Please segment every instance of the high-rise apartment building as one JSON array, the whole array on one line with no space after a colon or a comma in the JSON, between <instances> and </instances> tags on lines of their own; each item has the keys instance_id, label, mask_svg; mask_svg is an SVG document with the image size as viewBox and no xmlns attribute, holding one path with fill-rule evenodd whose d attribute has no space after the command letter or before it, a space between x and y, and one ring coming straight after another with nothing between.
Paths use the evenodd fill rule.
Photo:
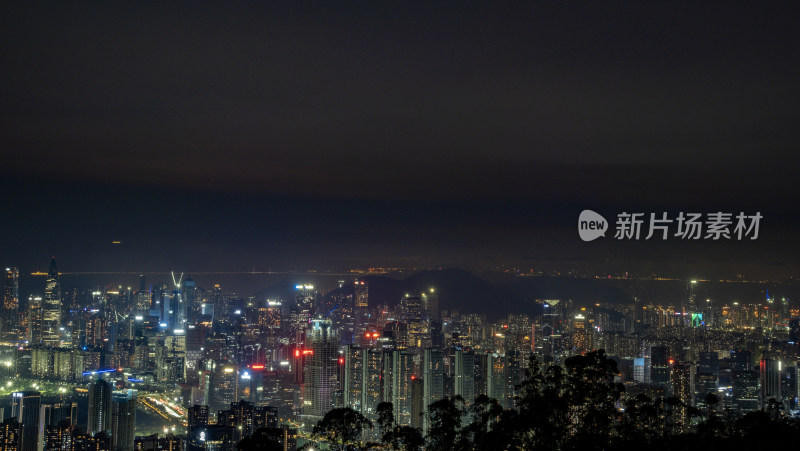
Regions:
<instances>
[{"instance_id":1,"label":"high-rise apartment building","mask_svg":"<svg viewBox=\"0 0 800 451\"><path fill-rule=\"evenodd\" d=\"M90 385L88 395L88 408L87 433L92 436L101 432L109 432L111 428L112 404L112 385L108 382L102 379L97 379Z\"/></svg>"}]
</instances>

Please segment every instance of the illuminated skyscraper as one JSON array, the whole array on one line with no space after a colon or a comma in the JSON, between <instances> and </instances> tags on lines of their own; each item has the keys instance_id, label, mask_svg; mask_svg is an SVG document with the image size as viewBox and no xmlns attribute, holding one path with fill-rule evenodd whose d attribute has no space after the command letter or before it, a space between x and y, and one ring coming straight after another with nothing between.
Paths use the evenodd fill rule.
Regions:
<instances>
[{"instance_id":1,"label":"illuminated skyscraper","mask_svg":"<svg viewBox=\"0 0 800 451\"><path fill-rule=\"evenodd\" d=\"M187 303L185 302L183 290L183 272L177 280L172 272L173 288L171 299L171 308L169 326L175 329L184 329L188 316ZM193 280L191 285L194 285Z\"/></svg>"},{"instance_id":2,"label":"illuminated skyscraper","mask_svg":"<svg viewBox=\"0 0 800 451\"><path fill-rule=\"evenodd\" d=\"M506 378L507 387L506 392L506 408L512 408L516 407L514 404L519 394L518 389L522 381L523 372L522 369L522 356L518 350L510 350L505 354Z\"/></svg>"},{"instance_id":3,"label":"illuminated skyscraper","mask_svg":"<svg viewBox=\"0 0 800 451\"><path fill-rule=\"evenodd\" d=\"M54 346L58 346L60 342L61 310L61 291L59 275L57 269L55 257L51 260L45 287L45 292L43 304L43 326L42 339L43 343Z\"/></svg>"},{"instance_id":4,"label":"illuminated skyscraper","mask_svg":"<svg viewBox=\"0 0 800 451\"><path fill-rule=\"evenodd\" d=\"M9 450L20 450L20 434L22 425L13 417L5 420L0 424L0 449Z\"/></svg>"},{"instance_id":5,"label":"illuminated skyscraper","mask_svg":"<svg viewBox=\"0 0 800 451\"><path fill-rule=\"evenodd\" d=\"M671 395L679 399L682 404L675 409L676 420L680 422L678 429L685 429L689 427L689 407L693 405L693 393L695 370L693 365L674 364L670 376L670 391Z\"/></svg>"},{"instance_id":6,"label":"illuminated skyscraper","mask_svg":"<svg viewBox=\"0 0 800 451\"><path fill-rule=\"evenodd\" d=\"M4 339L17 340L18 329L17 325L19 305L19 273L18 269L14 267L6 268L5 274L3 296L2 314L0 320L0 327L2 327L2 333Z\"/></svg>"},{"instance_id":7,"label":"illuminated skyscraper","mask_svg":"<svg viewBox=\"0 0 800 451\"><path fill-rule=\"evenodd\" d=\"M359 308L368 309L368 283L364 281L355 281L355 307Z\"/></svg>"},{"instance_id":8,"label":"illuminated skyscraper","mask_svg":"<svg viewBox=\"0 0 800 451\"><path fill-rule=\"evenodd\" d=\"M368 283L364 281L355 280L354 297L354 334L359 334L363 331L365 326L368 322L368 296Z\"/></svg>"},{"instance_id":9,"label":"illuminated skyscraper","mask_svg":"<svg viewBox=\"0 0 800 451\"><path fill-rule=\"evenodd\" d=\"M667 351L666 347L661 345L653 345L650 350L651 356L651 374L650 381L657 387L665 387L669 380L669 374L670 372Z\"/></svg>"},{"instance_id":10,"label":"illuminated skyscraper","mask_svg":"<svg viewBox=\"0 0 800 451\"><path fill-rule=\"evenodd\" d=\"M6 268L5 273L3 300L3 308L9 310L16 310L19 306L19 272L17 268L13 267L10 268Z\"/></svg>"},{"instance_id":11,"label":"illuminated skyscraper","mask_svg":"<svg viewBox=\"0 0 800 451\"><path fill-rule=\"evenodd\" d=\"M759 382L758 373L751 371L738 371L734 370L731 375L732 377L732 393L736 408L741 412L746 412L758 410L759 406Z\"/></svg>"},{"instance_id":12,"label":"illuminated skyscraper","mask_svg":"<svg viewBox=\"0 0 800 451\"><path fill-rule=\"evenodd\" d=\"M486 374L487 386L487 393L488 397L498 400L505 407L507 383L505 358L501 355L494 353L488 355L487 362L487 370Z\"/></svg>"},{"instance_id":13,"label":"illuminated skyscraper","mask_svg":"<svg viewBox=\"0 0 800 451\"><path fill-rule=\"evenodd\" d=\"M27 324L28 334L27 338L30 344L35 344L41 343L43 336L43 301L41 296L35 296L31 295L28 299L28 305Z\"/></svg>"},{"instance_id":14,"label":"illuminated skyscraper","mask_svg":"<svg viewBox=\"0 0 800 451\"><path fill-rule=\"evenodd\" d=\"M289 324L290 330L296 344L300 345L304 344L306 339L304 336L309 330L310 320L316 306L316 292L313 285L309 284L298 284L295 288L295 302L290 306L289 319Z\"/></svg>"},{"instance_id":15,"label":"illuminated skyscraper","mask_svg":"<svg viewBox=\"0 0 800 451\"><path fill-rule=\"evenodd\" d=\"M377 418L377 407L381 400L382 390L381 386L382 382L382 361L384 353L379 350L367 350L365 356L366 361L364 371L365 371L364 394L364 415L373 420Z\"/></svg>"},{"instance_id":16,"label":"illuminated skyscraper","mask_svg":"<svg viewBox=\"0 0 800 451\"><path fill-rule=\"evenodd\" d=\"M20 443L19 451L34 451L39 450L40 418L41 395L38 391L12 392L11 416L15 418L21 424Z\"/></svg>"},{"instance_id":17,"label":"illuminated skyscraper","mask_svg":"<svg viewBox=\"0 0 800 451\"><path fill-rule=\"evenodd\" d=\"M468 352L458 349L455 353L455 371L454 394L463 398L466 406L470 406L474 401L475 397L475 356L472 352Z\"/></svg>"},{"instance_id":18,"label":"illuminated skyscraper","mask_svg":"<svg viewBox=\"0 0 800 451\"><path fill-rule=\"evenodd\" d=\"M405 426L410 426L412 422L413 409L412 384L415 377L413 373L413 360L414 356L412 353L399 350L395 350L389 352L384 355L384 383L386 388L391 388L388 391L391 397L385 397L384 400L390 400L394 408L394 416L398 425Z\"/></svg>"},{"instance_id":19,"label":"illuminated skyscraper","mask_svg":"<svg viewBox=\"0 0 800 451\"><path fill-rule=\"evenodd\" d=\"M760 371L760 380L761 394L760 398L761 404L761 408L765 409L769 404L770 399L780 402L782 399L781 380L782 364L781 360L768 359L761 359L759 367Z\"/></svg>"},{"instance_id":20,"label":"illuminated skyscraper","mask_svg":"<svg viewBox=\"0 0 800 451\"><path fill-rule=\"evenodd\" d=\"M425 414L423 420L423 431L427 432L429 421L427 414L427 407L431 404L443 398L444 396L444 356L442 351L431 349L425 349L423 357L423 411Z\"/></svg>"},{"instance_id":21,"label":"illuminated skyscraper","mask_svg":"<svg viewBox=\"0 0 800 451\"><path fill-rule=\"evenodd\" d=\"M400 306L403 319L409 322L417 322L421 320L422 316L422 299L418 296L411 296L407 295L401 298Z\"/></svg>"},{"instance_id":22,"label":"illuminated skyscraper","mask_svg":"<svg viewBox=\"0 0 800 451\"><path fill-rule=\"evenodd\" d=\"M113 392L112 397L111 441L112 451L132 451L134 444L134 435L136 420L136 412L137 390L130 390L118 391Z\"/></svg>"},{"instance_id":23,"label":"illuminated skyscraper","mask_svg":"<svg viewBox=\"0 0 800 451\"><path fill-rule=\"evenodd\" d=\"M230 404L237 401L240 393L239 380L239 372L233 365L218 365L213 373L211 395L211 404L212 412L216 413L217 411L222 410L230 406Z\"/></svg>"},{"instance_id":24,"label":"illuminated skyscraper","mask_svg":"<svg viewBox=\"0 0 800 451\"><path fill-rule=\"evenodd\" d=\"M102 379L98 379L90 385L88 395L88 411L87 432L92 436L101 432L108 433L111 428L112 404L112 385L108 382Z\"/></svg>"},{"instance_id":25,"label":"illuminated skyscraper","mask_svg":"<svg viewBox=\"0 0 800 451\"><path fill-rule=\"evenodd\" d=\"M430 288L427 292L423 292L421 296L422 300L422 304L423 314L424 318L428 321L434 321L439 319L438 295L434 288Z\"/></svg>"},{"instance_id":26,"label":"illuminated skyscraper","mask_svg":"<svg viewBox=\"0 0 800 451\"><path fill-rule=\"evenodd\" d=\"M365 349L349 345L345 350L344 363L345 367L344 374L344 384L343 388L344 406L351 408L360 413L364 414L364 394L366 357L367 353Z\"/></svg>"},{"instance_id":27,"label":"illuminated skyscraper","mask_svg":"<svg viewBox=\"0 0 800 451\"><path fill-rule=\"evenodd\" d=\"M302 388L303 396L302 414L307 425L313 426L318 421L332 408L332 400L333 394L337 387L337 376L339 364L338 339L331 321L327 319L316 319L311 321L311 324L306 333L306 346L305 351L309 354L306 358L304 368L304 375Z\"/></svg>"},{"instance_id":28,"label":"illuminated skyscraper","mask_svg":"<svg viewBox=\"0 0 800 451\"><path fill-rule=\"evenodd\" d=\"M691 325L691 313L698 313L698 308L696 304L696 297L695 288L697 284L697 280L692 280L687 283L686 295L686 299L681 311L682 319L681 326Z\"/></svg>"},{"instance_id":29,"label":"illuminated skyscraper","mask_svg":"<svg viewBox=\"0 0 800 451\"><path fill-rule=\"evenodd\" d=\"M194 321L201 310L201 303L198 302L198 290L195 281L189 277L183 280L183 300L185 304L184 310L186 313L185 319L194 322Z\"/></svg>"},{"instance_id":30,"label":"illuminated skyscraper","mask_svg":"<svg viewBox=\"0 0 800 451\"><path fill-rule=\"evenodd\" d=\"M139 289L134 296L134 310L137 315L146 317L150 314L152 298L152 295L147 285L145 275L139 275L140 283Z\"/></svg>"}]
</instances>

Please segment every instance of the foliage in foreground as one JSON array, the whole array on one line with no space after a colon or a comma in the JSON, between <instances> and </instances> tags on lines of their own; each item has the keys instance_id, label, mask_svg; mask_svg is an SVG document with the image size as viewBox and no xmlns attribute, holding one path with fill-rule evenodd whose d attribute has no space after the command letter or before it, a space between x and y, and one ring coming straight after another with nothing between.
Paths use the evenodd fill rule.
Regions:
<instances>
[{"instance_id":1,"label":"foliage in foreground","mask_svg":"<svg viewBox=\"0 0 800 451\"><path fill-rule=\"evenodd\" d=\"M429 433L425 437L418 428L396 425L391 402L378 404L376 425L354 410L348 408L331 410L314 428L315 437L332 449L386 449L416 451L424 449L433 451L512 450L662 450L755 449L767 443L772 447L789 447L800 442L800 421L781 414L779 405L772 403L767 411L752 412L738 419L725 420L719 411L719 401L715 395L708 395L704 411L685 405L675 398L653 399L642 394L622 401L623 387L615 382L616 364L600 350L567 359L564 367L553 365L543 368L533 356L526 376L520 387L515 409L503 409L498 401L481 395L468 407L460 397L442 399L428 406ZM375 425L381 443L371 443L365 440ZM238 444L240 449L274 449L249 447L252 442Z\"/></svg>"}]
</instances>

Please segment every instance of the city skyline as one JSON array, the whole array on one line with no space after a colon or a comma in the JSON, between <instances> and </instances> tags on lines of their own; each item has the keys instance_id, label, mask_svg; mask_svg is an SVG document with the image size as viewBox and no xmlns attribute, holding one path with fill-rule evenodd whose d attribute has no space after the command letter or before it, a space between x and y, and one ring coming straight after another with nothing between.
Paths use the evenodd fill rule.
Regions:
<instances>
[{"instance_id":1,"label":"city skyline","mask_svg":"<svg viewBox=\"0 0 800 451\"><path fill-rule=\"evenodd\" d=\"M800 202L796 173L800 165L800 43L796 5L531 2L508 4L489 2L196 2L74 4L47 0L0 5L0 57L5 62L0 85L0 268L5 268L0 309L0 451L307 451L628 450L754 449L765 444L788 450L800 443Z\"/></svg>"}]
</instances>

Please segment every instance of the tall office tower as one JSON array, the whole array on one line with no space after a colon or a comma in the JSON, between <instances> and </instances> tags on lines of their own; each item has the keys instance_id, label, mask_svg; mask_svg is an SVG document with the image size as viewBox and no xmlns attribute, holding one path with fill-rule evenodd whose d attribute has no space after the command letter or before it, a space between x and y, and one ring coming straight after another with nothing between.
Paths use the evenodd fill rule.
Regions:
<instances>
[{"instance_id":1,"label":"tall office tower","mask_svg":"<svg viewBox=\"0 0 800 451\"><path fill-rule=\"evenodd\" d=\"M442 349L444 346L444 337L442 325L442 320L433 320L429 322L429 327L428 329L430 334L431 346L437 349Z\"/></svg>"},{"instance_id":2,"label":"tall office tower","mask_svg":"<svg viewBox=\"0 0 800 451\"><path fill-rule=\"evenodd\" d=\"M304 370L305 374L302 387L303 399L302 415L306 420L306 424L312 426L324 416L332 407L332 400L333 394L337 387L337 376L339 364L338 345L338 338L332 325L332 321L328 319L314 319L306 332L306 351L311 351L305 360Z\"/></svg>"},{"instance_id":3,"label":"tall office tower","mask_svg":"<svg viewBox=\"0 0 800 451\"><path fill-rule=\"evenodd\" d=\"M717 376L711 374L698 372L695 376L694 395L694 405L699 408L706 407L705 397L709 394L717 394L718 391Z\"/></svg>"},{"instance_id":4,"label":"tall office tower","mask_svg":"<svg viewBox=\"0 0 800 451\"><path fill-rule=\"evenodd\" d=\"M398 425L403 426L410 426L412 422L413 409L412 384L414 377L413 371L414 365L414 354L398 350L391 351L391 401L394 407L394 416Z\"/></svg>"},{"instance_id":5,"label":"tall office tower","mask_svg":"<svg viewBox=\"0 0 800 451\"><path fill-rule=\"evenodd\" d=\"M476 398L481 395L488 395L487 390L488 357L488 353L482 352L474 355L475 366L475 378L474 393Z\"/></svg>"},{"instance_id":6,"label":"tall office tower","mask_svg":"<svg viewBox=\"0 0 800 451\"><path fill-rule=\"evenodd\" d=\"M424 381L420 378L412 378L412 411L411 426L424 431L424 423L425 415L427 410L423 403L424 393Z\"/></svg>"},{"instance_id":7,"label":"tall office tower","mask_svg":"<svg viewBox=\"0 0 800 451\"><path fill-rule=\"evenodd\" d=\"M134 298L134 311L137 316L142 316L144 320L144 318L150 315L151 308L152 294L147 290L140 290L135 293Z\"/></svg>"},{"instance_id":8,"label":"tall office tower","mask_svg":"<svg viewBox=\"0 0 800 451\"><path fill-rule=\"evenodd\" d=\"M438 321L439 319L438 292L437 294L434 288L430 288L427 292L423 292L421 296L422 303L423 315L424 319L428 321Z\"/></svg>"},{"instance_id":9,"label":"tall office tower","mask_svg":"<svg viewBox=\"0 0 800 451\"><path fill-rule=\"evenodd\" d=\"M299 284L295 286L295 300L289 307L289 330L295 344L299 345L303 345L306 340L305 336L309 329L310 320L316 306L316 292L313 285L309 284Z\"/></svg>"},{"instance_id":10,"label":"tall office tower","mask_svg":"<svg viewBox=\"0 0 800 451\"><path fill-rule=\"evenodd\" d=\"M649 357L635 357L633 360L633 379L639 383L646 384L651 382L650 378L652 373L651 372L651 362Z\"/></svg>"},{"instance_id":11,"label":"tall office tower","mask_svg":"<svg viewBox=\"0 0 800 451\"><path fill-rule=\"evenodd\" d=\"M362 280L356 280L355 288L356 302L356 307L365 308L363 309L369 308L369 284Z\"/></svg>"},{"instance_id":12,"label":"tall office tower","mask_svg":"<svg viewBox=\"0 0 800 451\"><path fill-rule=\"evenodd\" d=\"M696 302L695 288L697 284L697 280L692 280L687 283L686 293L686 297L681 313L681 326L687 326L691 324L691 313L698 313L698 308Z\"/></svg>"},{"instance_id":13,"label":"tall office tower","mask_svg":"<svg viewBox=\"0 0 800 451\"><path fill-rule=\"evenodd\" d=\"M719 367L718 354L715 352L699 352L698 373L701 374L708 374L716 376L720 375L719 374Z\"/></svg>"},{"instance_id":14,"label":"tall office tower","mask_svg":"<svg viewBox=\"0 0 800 451\"><path fill-rule=\"evenodd\" d=\"M60 279L57 269L55 257L51 260L45 287L45 292L43 304L43 334L42 339L43 343L53 346L58 346L60 342L61 310L62 312Z\"/></svg>"},{"instance_id":15,"label":"tall office tower","mask_svg":"<svg viewBox=\"0 0 800 451\"><path fill-rule=\"evenodd\" d=\"M356 347L352 345L348 345L345 350L344 359L344 384L343 388L344 406L364 414L365 406L364 398L365 392L364 388L366 371L365 372L367 351L362 348Z\"/></svg>"},{"instance_id":16,"label":"tall office tower","mask_svg":"<svg viewBox=\"0 0 800 451\"><path fill-rule=\"evenodd\" d=\"M174 272L171 273L173 282L173 289L171 295L170 308L171 306L169 326L174 329L184 329L187 318L187 304L184 300L184 295L182 290L183 284L182 285L183 273L176 279Z\"/></svg>"},{"instance_id":17,"label":"tall office tower","mask_svg":"<svg viewBox=\"0 0 800 451\"><path fill-rule=\"evenodd\" d=\"M760 399L762 409L767 408L771 399L780 402L782 401L781 379L782 363L780 360L768 359L760 359L760 384L761 388Z\"/></svg>"},{"instance_id":18,"label":"tall office tower","mask_svg":"<svg viewBox=\"0 0 800 451\"><path fill-rule=\"evenodd\" d=\"M28 299L28 313L27 318L28 340L30 344L38 344L42 342L43 336L43 301L41 296L36 296L30 295Z\"/></svg>"},{"instance_id":19,"label":"tall office tower","mask_svg":"<svg viewBox=\"0 0 800 451\"><path fill-rule=\"evenodd\" d=\"M664 388L669 380L670 371L666 347L658 345L653 345L650 350L651 358L651 375L650 379L655 386Z\"/></svg>"},{"instance_id":20,"label":"tall office tower","mask_svg":"<svg viewBox=\"0 0 800 451\"><path fill-rule=\"evenodd\" d=\"M759 385L759 378L757 373L753 371L732 371L732 394L737 409L741 412L746 412L758 410L759 406L759 398L760 394Z\"/></svg>"},{"instance_id":21,"label":"tall office tower","mask_svg":"<svg viewBox=\"0 0 800 451\"><path fill-rule=\"evenodd\" d=\"M3 296L2 314L0 318L0 327L2 327L2 337L7 340L18 340L17 316L19 309L19 272L17 268L13 267L8 267L5 272Z\"/></svg>"},{"instance_id":22,"label":"tall office tower","mask_svg":"<svg viewBox=\"0 0 800 451\"><path fill-rule=\"evenodd\" d=\"M358 279L355 283L355 287L354 291L355 295L355 308L368 309L368 283L364 281L358 281Z\"/></svg>"},{"instance_id":23,"label":"tall office tower","mask_svg":"<svg viewBox=\"0 0 800 451\"><path fill-rule=\"evenodd\" d=\"M474 353L470 351L456 350L455 355L455 369L454 394L463 398L466 406L472 405L476 396L475 395L475 357Z\"/></svg>"},{"instance_id":24,"label":"tall office tower","mask_svg":"<svg viewBox=\"0 0 800 451\"><path fill-rule=\"evenodd\" d=\"M401 299L400 306L402 319L408 322L415 321L420 321L422 317L422 302L420 296L414 296L406 295Z\"/></svg>"},{"instance_id":25,"label":"tall office tower","mask_svg":"<svg viewBox=\"0 0 800 451\"><path fill-rule=\"evenodd\" d=\"M111 427L112 393L112 385L108 382L102 379L98 379L90 385L88 393L88 410L87 431L89 435L93 436L101 432L108 433Z\"/></svg>"},{"instance_id":26,"label":"tall office tower","mask_svg":"<svg viewBox=\"0 0 800 451\"><path fill-rule=\"evenodd\" d=\"M129 389L122 391L114 391L112 394L112 400L111 441L112 451L133 451L136 420L136 411L137 391Z\"/></svg>"},{"instance_id":27,"label":"tall office tower","mask_svg":"<svg viewBox=\"0 0 800 451\"><path fill-rule=\"evenodd\" d=\"M211 392L211 400L210 405L212 413L229 407L231 403L236 402L239 396L239 375L237 369L231 365L217 365L213 374Z\"/></svg>"},{"instance_id":28,"label":"tall office tower","mask_svg":"<svg viewBox=\"0 0 800 451\"><path fill-rule=\"evenodd\" d=\"M787 322L791 317L789 304L789 300L783 296L780 301L780 322L783 323Z\"/></svg>"},{"instance_id":29,"label":"tall office tower","mask_svg":"<svg viewBox=\"0 0 800 451\"><path fill-rule=\"evenodd\" d=\"M442 351L431 349L425 349L423 357L423 397L422 401L424 414L423 421L423 432L427 432L429 425L429 420L427 414L427 407L431 404L443 398L444 398L444 355Z\"/></svg>"},{"instance_id":30,"label":"tall office tower","mask_svg":"<svg viewBox=\"0 0 800 451\"><path fill-rule=\"evenodd\" d=\"M21 425L19 451L36 451L39 449L40 419L41 393L36 391L12 392L12 415Z\"/></svg>"},{"instance_id":31,"label":"tall office tower","mask_svg":"<svg viewBox=\"0 0 800 451\"><path fill-rule=\"evenodd\" d=\"M487 363L487 372L486 376L487 384L487 394L489 398L496 399L505 409L507 406L506 400L507 394L506 395L507 384L505 358L497 353L488 354Z\"/></svg>"},{"instance_id":32,"label":"tall office tower","mask_svg":"<svg viewBox=\"0 0 800 451\"><path fill-rule=\"evenodd\" d=\"M356 280L354 286L354 335L360 335L365 330L366 326L369 322L369 305L368 301L369 297L368 282L361 280Z\"/></svg>"},{"instance_id":33,"label":"tall office tower","mask_svg":"<svg viewBox=\"0 0 800 451\"><path fill-rule=\"evenodd\" d=\"M781 377L781 382L782 398L786 408L790 410L797 410L798 400L798 380L798 366L790 366L788 367L784 366Z\"/></svg>"},{"instance_id":34,"label":"tall office tower","mask_svg":"<svg viewBox=\"0 0 800 451\"><path fill-rule=\"evenodd\" d=\"M183 299L185 304L186 318L188 322L194 323L201 310L201 304L198 300L198 290L195 281L190 277L183 280L183 286L182 290L183 294Z\"/></svg>"}]
</instances>

